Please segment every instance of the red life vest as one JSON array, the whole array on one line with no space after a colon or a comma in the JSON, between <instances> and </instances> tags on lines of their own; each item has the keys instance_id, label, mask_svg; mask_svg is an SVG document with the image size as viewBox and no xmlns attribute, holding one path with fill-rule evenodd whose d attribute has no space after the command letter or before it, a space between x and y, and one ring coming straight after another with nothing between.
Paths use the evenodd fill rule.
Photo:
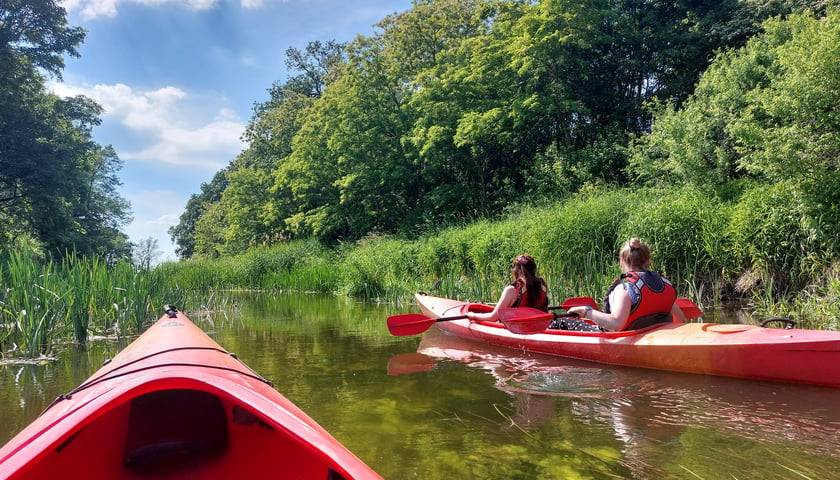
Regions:
<instances>
[{"instance_id":1,"label":"red life vest","mask_svg":"<svg viewBox=\"0 0 840 480\"><path fill-rule=\"evenodd\" d=\"M659 323L673 322L671 310L677 296L676 291L670 281L658 272L644 271L646 272L630 272L622 274L620 278L615 281L609 290L609 293L617 286L623 283L631 299L631 309L627 321L619 330L635 330ZM604 311L609 313L608 301L605 301L605 307Z\"/></svg>"},{"instance_id":2,"label":"red life vest","mask_svg":"<svg viewBox=\"0 0 840 480\"><path fill-rule=\"evenodd\" d=\"M542 278L538 278L541 285L537 305L530 305L526 291L526 287L525 282L521 279L517 279L514 283L510 284L517 290L517 298L510 307L529 307L536 308L548 312L548 306L547 287L545 282Z\"/></svg>"}]
</instances>

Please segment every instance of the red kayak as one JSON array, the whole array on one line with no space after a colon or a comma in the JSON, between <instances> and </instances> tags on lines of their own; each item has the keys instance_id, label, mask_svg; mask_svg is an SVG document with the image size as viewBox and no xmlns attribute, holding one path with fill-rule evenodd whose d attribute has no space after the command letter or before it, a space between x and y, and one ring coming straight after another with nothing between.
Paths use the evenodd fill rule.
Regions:
<instances>
[{"instance_id":1,"label":"red kayak","mask_svg":"<svg viewBox=\"0 0 840 480\"><path fill-rule=\"evenodd\" d=\"M8 479L104 478L207 478L220 479L280 478L340 480L381 478L312 419L273 388L270 383L222 348L180 312L169 306L165 316L75 390L59 397L34 421L0 449L0 477Z\"/></svg>"},{"instance_id":2,"label":"red kayak","mask_svg":"<svg viewBox=\"0 0 840 480\"><path fill-rule=\"evenodd\" d=\"M840 332L797 329L767 328L757 326L702 323L665 323L634 331L616 332L582 332L563 330L541 330L532 334L516 333L498 322L473 322L459 317L467 312L485 312L493 310L489 305L465 302L418 293L415 298L423 313L441 330L460 337L515 349L612 364L691 373L840 387Z\"/></svg>"}]
</instances>

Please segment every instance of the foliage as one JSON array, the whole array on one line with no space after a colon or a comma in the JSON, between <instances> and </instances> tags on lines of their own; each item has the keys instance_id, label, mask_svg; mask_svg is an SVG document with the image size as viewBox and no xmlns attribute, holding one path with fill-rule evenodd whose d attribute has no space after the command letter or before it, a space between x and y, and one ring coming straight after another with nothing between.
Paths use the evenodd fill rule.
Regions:
<instances>
[{"instance_id":1,"label":"foliage","mask_svg":"<svg viewBox=\"0 0 840 480\"><path fill-rule=\"evenodd\" d=\"M797 183L789 182L754 188L745 194L742 200L735 206L729 227L739 262L753 277L743 279L741 288L747 290L755 288L755 282L763 282L763 289L771 285L782 294L801 289L820 276L832 258L837 258L836 224L828 226L812 215L810 204Z\"/></svg>"},{"instance_id":2,"label":"foliage","mask_svg":"<svg viewBox=\"0 0 840 480\"><path fill-rule=\"evenodd\" d=\"M177 225L170 227L168 233L177 246L175 252L180 258L189 258L197 253L197 237L196 230L198 221L210 206L218 202L227 186L226 170L216 173L210 183L201 183L201 193L191 195ZM202 244L201 251L205 249Z\"/></svg>"},{"instance_id":3,"label":"foliage","mask_svg":"<svg viewBox=\"0 0 840 480\"><path fill-rule=\"evenodd\" d=\"M823 172L838 172L837 157L840 153L840 118L835 110L840 102L840 72L837 67L840 55L840 10L833 8L823 19L807 14L797 15L783 21L777 19L764 23L767 33L761 37L776 40L770 46L768 54L773 60L768 69L768 82L766 86L751 93L749 106L740 121L732 125L733 133L739 139L740 167L749 172L761 175L772 181L783 181L790 178L818 178Z\"/></svg>"},{"instance_id":4,"label":"foliage","mask_svg":"<svg viewBox=\"0 0 840 480\"><path fill-rule=\"evenodd\" d=\"M32 65L59 77L64 66L63 53L78 58L77 47L84 41L85 31L80 27L67 27L66 10L53 0L5 0L0 11L0 30L3 43L0 47L3 58L8 55L24 57Z\"/></svg>"},{"instance_id":5,"label":"foliage","mask_svg":"<svg viewBox=\"0 0 840 480\"><path fill-rule=\"evenodd\" d=\"M766 182L808 181L837 171L836 156L840 153L839 122L834 106L838 104L840 49L836 40L840 32L840 11L832 7L822 19L808 13L792 15L786 19L775 18L763 23L765 33L750 40L745 48L722 53L704 74L691 99L680 110L671 105L660 106L653 132L638 140L630 166L635 175L647 180L671 182L675 176L681 182L713 189L744 178Z\"/></svg>"},{"instance_id":6,"label":"foliage","mask_svg":"<svg viewBox=\"0 0 840 480\"><path fill-rule=\"evenodd\" d=\"M406 11L382 19L379 33L344 44L312 41L305 50L287 49L291 78L272 85L270 101L257 104L246 134L251 146L225 169L227 195L196 196L188 205L189 214L171 232L182 257L236 255L256 245L312 236L331 244L386 234L414 235L444 226L493 217L520 203L540 203L572 195L581 185L596 181L623 185L640 176L646 178L679 170L683 180L702 184L710 163L717 171L710 184L738 178L735 146L698 133L723 126L720 117L687 103L694 116L678 123L691 135L691 146L662 136L634 158L634 168L627 171L629 137L640 137L650 130L653 113L643 106L659 99L663 104L657 130L671 123L667 108L676 113L694 91L695 83L717 52L741 47L761 29L759 21L804 7L822 13L822 1L741 2L737 1L676 3L620 1L421 0ZM668 158L667 148L687 154L659 168L658 158ZM720 106L729 108L730 102L721 97ZM742 89L725 95L747 94Z\"/></svg>"},{"instance_id":7,"label":"foliage","mask_svg":"<svg viewBox=\"0 0 840 480\"><path fill-rule=\"evenodd\" d=\"M41 70L60 79L64 54L78 56L77 48L86 35L80 27L67 27L64 9L52 0L22 1L13 0L0 4L0 246L9 247L15 237L26 236L36 239L48 253L59 258L70 252L101 256L112 262L130 256L130 247L127 237L120 229L129 221L129 204L117 194L120 183L116 174L123 166L111 146L101 146L92 141L92 128L99 125L102 108L90 99L81 96L61 99L47 91Z\"/></svg>"},{"instance_id":8,"label":"foliage","mask_svg":"<svg viewBox=\"0 0 840 480\"><path fill-rule=\"evenodd\" d=\"M628 215L618 230L619 239L622 243L631 237L642 237L650 246L653 253L653 267L661 271L677 282L681 279L692 280L698 272L722 278L729 271L737 271L738 265L725 254L733 248L726 234L726 221L729 217L727 207L697 190L690 188L676 190L664 188L646 190L643 200L638 202L629 210Z\"/></svg>"}]
</instances>

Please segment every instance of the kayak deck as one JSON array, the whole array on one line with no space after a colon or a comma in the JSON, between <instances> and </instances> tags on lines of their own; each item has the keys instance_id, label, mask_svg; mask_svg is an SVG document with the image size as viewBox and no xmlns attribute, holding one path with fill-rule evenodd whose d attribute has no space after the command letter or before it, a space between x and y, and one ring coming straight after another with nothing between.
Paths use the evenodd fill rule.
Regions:
<instances>
[{"instance_id":1,"label":"kayak deck","mask_svg":"<svg viewBox=\"0 0 840 480\"><path fill-rule=\"evenodd\" d=\"M32 423L0 449L0 472L4 478L52 479L64 476L92 478L248 478L377 479L381 478L302 411L279 393L264 379L223 349L181 314L165 316L84 383L68 394L61 396Z\"/></svg>"},{"instance_id":2,"label":"kayak deck","mask_svg":"<svg viewBox=\"0 0 840 480\"><path fill-rule=\"evenodd\" d=\"M764 328L756 326L701 323L670 323L657 325L636 331L614 332L583 332L560 330L550 330L530 335L513 334L497 322L470 322L466 319L436 323L439 329L461 337L516 349L612 364L682 372L840 387L840 332L793 329ZM487 311L489 306L420 294L414 296L424 314L433 317L452 316L471 311Z\"/></svg>"}]
</instances>

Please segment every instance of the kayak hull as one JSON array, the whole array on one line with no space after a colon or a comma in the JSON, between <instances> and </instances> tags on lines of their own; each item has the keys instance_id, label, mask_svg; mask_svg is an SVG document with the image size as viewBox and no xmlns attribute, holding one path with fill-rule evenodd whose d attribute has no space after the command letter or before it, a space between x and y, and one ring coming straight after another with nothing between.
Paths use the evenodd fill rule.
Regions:
<instances>
[{"instance_id":1,"label":"kayak hull","mask_svg":"<svg viewBox=\"0 0 840 480\"><path fill-rule=\"evenodd\" d=\"M0 477L11 479L70 478L259 478L380 479L378 475L260 376L221 347L181 313L166 315L75 390L58 398L40 416L0 449Z\"/></svg>"},{"instance_id":2,"label":"kayak hull","mask_svg":"<svg viewBox=\"0 0 840 480\"><path fill-rule=\"evenodd\" d=\"M514 334L496 322L470 322L466 320L437 322L438 329L460 337L521 350L612 364L681 372L763 380L840 387L840 332L794 329L763 328L758 326L699 323L668 323L630 332L584 332L551 330L529 335ZM417 293L415 298L423 313L434 318L459 315L471 311L487 311L492 308L487 305L465 302Z\"/></svg>"}]
</instances>

